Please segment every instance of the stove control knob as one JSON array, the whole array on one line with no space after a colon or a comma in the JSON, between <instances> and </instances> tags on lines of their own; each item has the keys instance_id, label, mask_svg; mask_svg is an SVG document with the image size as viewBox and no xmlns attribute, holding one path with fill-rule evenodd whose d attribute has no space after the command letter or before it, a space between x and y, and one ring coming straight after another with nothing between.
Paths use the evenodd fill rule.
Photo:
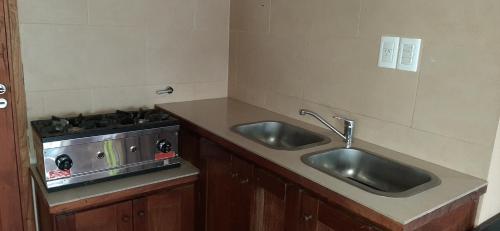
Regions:
<instances>
[{"instance_id":1,"label":"stove control knob","mask_svg":"<svg viewBox=\"0 0 500 231\"><path fill-rule=\"evenodd\" d=\"M61 155L59 155L55 160L56 165L59 169L64 171L68 170L72 167L73 163L72 159L67 155L65 154Z\"/></svg>"},{"instance_id":2,"label":"stove control knob","mask_svg":"<svg viewBox=\"0 0 500 231\"><path fill-rule=\"evenodd\" d=\"M163 152L161 153L166 153L170 151L171 151L172 146L167 140L163 139L162 139L157 142L157 147L158 151Z\"/></svg>"}]
</instances>

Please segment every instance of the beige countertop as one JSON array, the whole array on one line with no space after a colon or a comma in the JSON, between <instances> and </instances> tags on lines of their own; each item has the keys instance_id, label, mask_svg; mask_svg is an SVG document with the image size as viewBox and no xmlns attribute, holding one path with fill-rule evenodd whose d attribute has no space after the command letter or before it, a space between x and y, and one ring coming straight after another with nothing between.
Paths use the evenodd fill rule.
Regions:
<instances>
[{"instance_id":1,"label":"beige countertop","mask_svg":"<svg viewBox=\"0 0 500 231\"><path fill-rule=\"evenodd\" d=\"M164 182L199 174L199 170L189 162L184 161L181 166L182 167L162 170L137 175L129 176L99 183L66 189L48 193L43 185L42 185L41 190L48 203L49 207L53 207L69 203L119 192L127 190ZM42 183L35 166L32 166L31 169L37 183Z\"/></svg>"},{"instance_id":2,"label":"beige countertop","mask_svg":"<svg viewBox=\"0 0 500 231\"><path fill-rule=\"evenodd\" d=\"M254 106L232 99L223 98L219 99L202 100L176 103L160 104L156 106L170 112L208 131L291 171L373 210L395 221L404 225L485 186L487 183L483 180L428 162L360 140L354 140L353 147L364 149L385 157L432 172L441 179L441 184L433 188L410 197L400 198L391 198L373 194L351 185L305 165L301 160L301 155L336 147L342 147L346 145L335 135L331 131L312 125ZM243 137L229 129L233 126L239 124L266 120L282 121L314 131L329 137L333 141L327 144L297 151L274 150Z\"/></svg>"}]
</instances>

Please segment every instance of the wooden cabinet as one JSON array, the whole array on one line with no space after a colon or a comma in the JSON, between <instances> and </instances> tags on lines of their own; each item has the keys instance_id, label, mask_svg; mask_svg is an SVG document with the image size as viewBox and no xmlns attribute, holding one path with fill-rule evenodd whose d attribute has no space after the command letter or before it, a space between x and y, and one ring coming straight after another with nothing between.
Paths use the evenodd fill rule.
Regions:
<instances>
[{"instance_id":1,"label":"wooden cabinet","mask_svg":"<svg viewBox=\"0 0 500 231\"><path fill-rule=\"evenodd\" d=\"M70 231L195 231L195 186L190 184L176 188L158 191L141 197L86 210L82 210L72 211L61 214L49 215L44 203L39 203L39 212L42 220L41 230Z\"/></svg>"},{"instance_id":2,"label":"wooden cabinet","mask_svg":"<svg viewBox=\"0 0 500 231\"><path fill-rule=\"evenodd\" d=\"M69 214L65 214L56 216L56 230L61 231L133 231L132 210L132 201L127 201L125 202L119 203L107 206L86 211Z\"/></svg>"},{"instance_id":3,"label":"wooden cabinet","mask_svg":"<svg viewBox=\"0 0 500 231\"><path fill-rule=\"evenodd\" d=\"M301 199L300 218L298 219L300 230L305 231L341 231L345 230L356 231L377 231L382 229L362 218L338 206L326 203L321 201L307 193L302 191L301 194Z\"/></svg>"},{"instance_id":4,"label":"wooden cabinet","mask_svg":"<svg viewBox=\"0 0 500 231\"><path fill-rule=\"evenodd\" d=\"M236 230L241 231L249 230L254 231L284 231L287 224L286 219L295 220L292 216L293 212L287 212L292 210L287 208L288 205L287 200L287 189L291 185L279 177L271 173L260 168L256 168L253 164L234 155L223 148L205 139L201 139L200 149L202 164L200 167L204 176L201 180L201 184L204 185L202 196L206 209L205 222L207 231L232 231Z\"/></svg>"},{"instance_id":5,"label":"wooden cabinet","mask_svg":"<svg viewBox=\"0 0 500 231\"><path fill-rule=\"evenodd\" d=\"M194 214L195 202L194 185L188 186L161 193L154 194L143 198L133 200L133 215L134 231L156 231L160 230L165 231L194 231Z\"/></svg>"},{"instance_id":6,"label":"wooden cabinet","mask_svg":"<svg viewBox=\"0 0 500 231\"><path fill-rule=\"evenodd\" d=\"M302 177L228 141L192 124L184 122L180 140L183 157L189 160L200 169L200 188L201 212L199 219L200 226L198 230L215 231L341 231L407 230L454 230L459 231L472 229L479 196L485 192L483 188L408 224L400 224L340 195Z\"/></svg>"},{"instance_id":7,"label":"wooden cabinet","mask_svg":"<svg viewBox=\"0 0 500 231\"><path fill-rule=\"evenodd\" d=\"M231 204L234 188L232 187L231 168L231 155L228 153L220 152L216 149L214 149L210 143L203 143L201 152L202 156L202 160L204 163L201 181L202 187L202 202L206 212L202 217L205 217L204 221L207 231L227 231L231 230Z\"/></svg>"},{"instance_id":8,"label":"wooden cabinet","mask_svg":"<svg viewBox=\"0 0 500 231\"><path fill-rule=\"evenodd\" d=\"M253 216L254 230L257 231L284 231L286 226L287 194L287 189L291 185L279 177L269 172L259 168L256 168L255 173L255 196Z\"/></svg>"},{"instance_id":9,"label":"wooden cabinet","mask_svg":"<svg viewBox=\"0 0 500 231\"><path fill-rule=\"evenodd\" d=\"M206 209L205 222L207 231L217 231L250 230L251 222L251 212L254 195L253 176L253 165L243 160L232 155L225 150L206 140L202 140L201 149L201 158L204 163L204 176L202 180L204 201Z\"/></svg>"}]
</instances>

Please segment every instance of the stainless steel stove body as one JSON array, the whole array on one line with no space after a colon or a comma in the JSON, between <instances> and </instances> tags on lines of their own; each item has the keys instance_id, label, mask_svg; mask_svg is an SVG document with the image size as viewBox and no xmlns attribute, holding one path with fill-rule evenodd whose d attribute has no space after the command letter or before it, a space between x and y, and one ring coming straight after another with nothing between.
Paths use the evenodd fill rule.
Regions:
<instances>
[{"instance_id":1,"label":"stainless steel stove body","mask_svg":"<svg viewBox=\"0 0 500 231\"><path fill-rule=\"evenodd\" d=\"M179 126L177 120L171 119L149 124L129 124L110 127L89 129L87 133L79 131L49 136L40 127L40 121L32 122L34 130L34 141L38 163L37 168L45 182L47 189L51 191L77 185L85 184L103 180L136 173L180 166L181 160L178 154L178 136Z\"/></svg>"}]
</instances>

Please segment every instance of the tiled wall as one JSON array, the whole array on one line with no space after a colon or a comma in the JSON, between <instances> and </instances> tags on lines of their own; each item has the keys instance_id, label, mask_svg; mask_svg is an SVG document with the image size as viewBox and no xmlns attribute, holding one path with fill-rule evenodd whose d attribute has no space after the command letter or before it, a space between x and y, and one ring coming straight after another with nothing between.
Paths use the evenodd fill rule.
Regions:
<instances>
[{"instance_id":1,"label":"tiled wall","mask_svg":"<svg viewBox=\"0 0 500 231\"><path fill-rule=\"evenodd\" d=\"M28 102L29 119L43 118L52 115L66 115L78 113L97 113L111 110L153 106L154 103L160 103L226 96L227 91L229 28L229 0L38 0L19 0L21 29L22 54ZM157 96L154 91L171 85L175 90L173 95Z\"/></svg>"},{"instance_id":2,"label":"tiled wall","mask_svg":"<svg viewBox=\"0 0 500 231\"><path fill-rule=\"evenodd\" d=\"M312 119L299 117L298 108L308 108L327 116L335 113L357 120L356 137L482 178L487 179L500 110L500 67L498 58L500 54L500 30L496 29L500 23L500 0L471 1L467 0L375 0L231 0L231 19L229 96L284 114L314 123ZM377 60L381 35L423 38L421 65L417 73L377 68ZM500 212L500 205L494 208Z\"/></svg>"}]
</instances>

